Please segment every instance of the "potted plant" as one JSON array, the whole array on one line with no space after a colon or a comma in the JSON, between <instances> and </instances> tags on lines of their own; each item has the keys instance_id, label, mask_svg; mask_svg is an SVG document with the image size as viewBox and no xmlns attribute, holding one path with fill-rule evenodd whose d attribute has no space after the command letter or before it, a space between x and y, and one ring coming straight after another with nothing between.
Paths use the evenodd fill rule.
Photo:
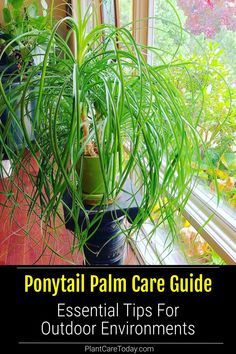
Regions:
<instances>
[{"instance_id":1,"label":"potted plant","mask_svg":"<svg viewBox=\"0 0 236 354\"><path fill-rule=\"evenodd\" d=\"M92 14L89 8L83 17L81 13L81 4L78 0L78 19L67 17L59 21L54 27L50 34L43 62L32 70L41 72L41 76L28 75L17 92L20 105L21 118L19 127L24 137L23 142L37 161L39 172L37 178L33 179L34 187L32 196L25 193L25 198L29 205L29 214L34 212L36 207L43 224L54 228L56 234L58 217L63 220L61 206L64 206L65 222L73 230L75 241L72 251L83 250L88 264L121 264L121 257L116 254L123 250L124 239L141 228L142 224L148 219L152 220L151 213L156 204L160 204L160 218L154 225L154 229L163 222L168 222L173 236L175 235L173 213L183 207L188 197L186 187L191 185L193 171L192 162L194 160L195 174L200 160L202 143L183 97L177 88L170 74L172 66L164 64L156 67L149 65L142 53L144 48L136 43L128 29L103 24L95 26L89 33L85 28ZM23 119L29 90L36 96L35 118L33 125L36 143L32 144ZM65 21L70 28L70 34L74 36L74 51L69 47L68 39L63 40L57 31ZM3 83L0 83L0 89L13 121L18 119L11 103L4 94ZM17 170L20 156L10 152L13 170ZM135 172L136 178L135 186L129 183L130 175ZM103 255L99 258L105 249L113 257ZM47 30L39 31L39 35L47 34ZM98 243L105 233L106 240ZM185 66L179 62L172 65Z\"/></svg>"},{"instance_id":2,"label":"potted plant","mask_svg":"<svg viewBox=\"0 0 236 354\"><path fill-rule=\"evenodd\" d=\"M13 96L20 84L25 78L25 73L30 70L33 65L38 64L43 60L44 52L43 47L46 41L45 36L40 35L38 31L42 29L50 23L46 3L42 1L40 8L36 2L32 3L27 8L24 0L20 1L14 1L6 0L3 10L3 16L4 22L1 26L0 37L0 46L2 54L0 62L0 72L2 81L6 95L14 102L16 112L20 117L19 108L19 102ZM9 116L9 111L2 101L0 114L1 128L5 126L5 141L8 148L2 148L0 155L2 163L3 171L1 171L1 176L8 176L10 170L9 149L16 150L21 150L22 146L23 135L18 126L18 122L10 121ZM27 110L31 114L25 115L25 119L28 133L31 137L31 140L34 140L34 134L32 130L32 122L34 114L34 98L30 97L28 101ZM33 36L25 36L25 33L33 30L37 33ZM11 135L6 133L8 129L11 130ZM9 166L8 171L4 167ZM41 9L41 15L38 14Z\"/></svg>"}]
</instances>

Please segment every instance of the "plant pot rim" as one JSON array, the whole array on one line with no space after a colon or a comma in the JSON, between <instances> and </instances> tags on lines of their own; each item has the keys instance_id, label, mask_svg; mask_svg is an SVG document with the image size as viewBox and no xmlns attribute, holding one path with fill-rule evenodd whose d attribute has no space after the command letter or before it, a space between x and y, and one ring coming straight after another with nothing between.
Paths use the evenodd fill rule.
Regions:
<instances>
[{"instance_id":1,"label":"plant pot rim","mask_svg":"<svg viewBox=\"0 0 236 354\"><path fill-rule=\"evenodd\" d=\"M83 155L84 158L91 159L100 158L99 155L90 156L88 155Z\"/></svg>"}]
</instances>

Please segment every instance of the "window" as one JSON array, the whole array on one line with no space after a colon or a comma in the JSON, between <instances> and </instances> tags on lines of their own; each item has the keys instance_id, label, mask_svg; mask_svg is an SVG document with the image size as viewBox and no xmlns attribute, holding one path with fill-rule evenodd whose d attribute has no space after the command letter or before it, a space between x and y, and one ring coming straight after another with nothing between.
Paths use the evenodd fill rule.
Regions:
<instances>
[{"instance_id":1,"label":"window","mask_svg":"<svg viewBox=\"0 0 236 354\"><path fill-rule=\"evenodd\" d=\"M235 20L236 4L232 1L221 2L217 1L187 1L176 0L170 1L156 0L149 2L149 15L156 16L153 20L153 26L149 26L149 41L150 45L154 44L157 50L149 53L149 61L155 65L177 62L179 57L190 61L189 70L177 75L179 88L188 100L193 117L197 118L201 115L198 128L208 152L207 156L202 157L201 173L198 184L190 198L183 213L185 220L180 215L176 215L176 221L179 225L179 232L180 240L182 235L182 246L190 241L191 237L195 239L195 247L199 247L199 254L203 254L204 246L208 253L210 262L223 263L221 257L228 263L235 263L236 259L236 161L236 152L235 139L236 135L235 106L236 93L235 80L235 65L232 53L236 52L235 40L236 18ZM159 229L151 240L146 240L144 236L149 234L151 225L144 225L143 234L137 237L137 244L147 263L155 264L156 260L168 264L189 262L190 260L180 256L180 243L173 245L168 239L168 228ZM191 76L193 87L187 87L185 78ZM212 174L213 168L217 174L217 182L213 181ZM223 199L217 204L216 189ZM201 97L201 90L204 90L205 102ZM181 69L176 68L177 72L179 74ZM187 253L191 253L187 246Z\"/></svg>"},{"instance_id":2,"label":"window","mask_svg":"<svg viewBox=\"0 0 236 354\"><path fill-rule=\"evenodd\" d=\"M132 0L120 0L118 1L119 7L119 21L120 26L124 26L132 22Z\"/></svg>"},{"instance_id":3,"label":"window","mask_svg":"<svg viewBox=\"0 0 236 354\"><path fill-rule=\"evenodd\" d=\"M107 0L103 1L101 6L102 12L102 22L108 24L112 24L116 23L117 20L116 11L115 1L112 1Z\"/></svg>"}]
</instances>

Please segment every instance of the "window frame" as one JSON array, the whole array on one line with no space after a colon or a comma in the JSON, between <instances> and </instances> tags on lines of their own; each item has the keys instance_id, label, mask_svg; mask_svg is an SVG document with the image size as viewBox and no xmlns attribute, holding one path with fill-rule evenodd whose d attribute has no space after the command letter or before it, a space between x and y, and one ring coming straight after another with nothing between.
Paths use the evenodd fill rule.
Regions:
<instances>
[{"instance_id":1,"label":"window frame","mask_svg":"<svg viewBox=\"0 0 236 354\"><path fill-rule=\"evenodd\" d=\"M186 204L184 209L181 213L218 254L225 262L225 263L234 265L236 262L236 222L233 217L226 213L224 206L220 205L217 205L216 197L210 194L207 190L203 191L201 187L196 186L193 190ZM185 258L179 255L177 263L176 262L176 253L182 253L179 246L177 244L173 243L170 248L166 248L165 243L168 237L168 231L164 228L157 229L155 232L155 239L160 240L157 245L154 239L148 240L148 233L149 231L146 223L142 228L140 233L132 240L133 248L137 250L141 255L144 263L149 264L188 264Z\"/></svg>"}]
</instances>

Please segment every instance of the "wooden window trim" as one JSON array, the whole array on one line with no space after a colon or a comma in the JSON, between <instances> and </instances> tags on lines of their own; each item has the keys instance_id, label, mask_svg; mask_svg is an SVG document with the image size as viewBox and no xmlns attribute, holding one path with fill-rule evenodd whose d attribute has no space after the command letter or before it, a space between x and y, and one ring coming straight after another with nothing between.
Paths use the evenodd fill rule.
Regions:
<instances>
[{"instance_id":1,"label":"wooden window trim","mask_svg":"<svg viewBox=\"0 0 236 354\"><path fill-rule=\"evenodd\" d=\"M119 4L119 0L114 0L115 17L115 23L116 27L120 27L121 26L120 19L120 15Z\"/></svg>"},{"instance_id":2,"label":"wooden window trim","mask_svg":"<svg viewBox=\"0 0 236 354\"><path fill-rule=\"evenodd\" d=\"M103 20L103 15L102 4L102 0L94 0L94 4L96 11L96 15L94 19L94 24L98 24L98 25L102 24Z\"/></svg>"},{"instance_id":3,"label":"wooden window trim","mask_svg":"<svg viewBox=\"0 0 236 354\"><path fill-rule=\"evenodd\" d=\"M133 35L135 39L139 44L147 46L148 44L148 26L149 6L149 0L133 0Z\"/></svg>"}]
</instances>

